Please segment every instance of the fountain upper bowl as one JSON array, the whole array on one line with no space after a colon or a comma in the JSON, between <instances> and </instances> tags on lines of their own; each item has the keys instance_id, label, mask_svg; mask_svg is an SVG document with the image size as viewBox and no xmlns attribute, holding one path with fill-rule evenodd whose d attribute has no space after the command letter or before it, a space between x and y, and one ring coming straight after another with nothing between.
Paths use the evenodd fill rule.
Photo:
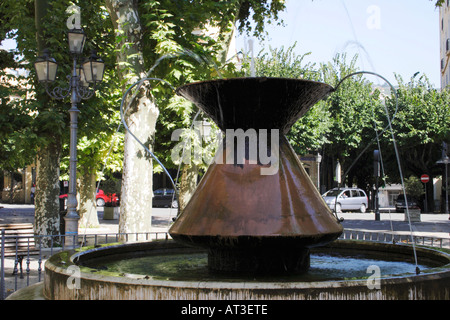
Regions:
<instances>
[{"instance_id":1,"label":"fountain upper bowl","mask_svg":"<svg viewBox=\"0 0 450 320\"><path fill-rule=\"evenodd\" d=\"M206 81L191 83L177 88L177 94L184 97L194 103L202 110L224 131L228 129L280 129L283 133L287 133L294 123L300 118L315 104L334 90L330 85L324 83L302 79L257 77L235 78Z\"/></svg>"}]
</instances>

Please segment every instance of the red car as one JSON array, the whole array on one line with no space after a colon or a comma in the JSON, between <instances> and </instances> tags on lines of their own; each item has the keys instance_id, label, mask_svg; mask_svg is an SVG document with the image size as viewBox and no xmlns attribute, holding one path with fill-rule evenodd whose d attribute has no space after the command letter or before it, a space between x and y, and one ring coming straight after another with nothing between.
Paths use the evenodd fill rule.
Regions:
<instances>
[{"instance_id":1,"label":"red car","mask_svg":"<svg viewBox=\"0 0 450 320\"><path fill-rule=\"evenodd\" d=\"M112 203L112 205L117 206L119 205L119 197L115 194L109 195L105 194L103 190L99 189L97 194L96 197L96 205L100 207L105 206L106 203ZM66 194L64 194L59 196L60 199L66 199L68 195Z\"/></svg>"}]
</instances>

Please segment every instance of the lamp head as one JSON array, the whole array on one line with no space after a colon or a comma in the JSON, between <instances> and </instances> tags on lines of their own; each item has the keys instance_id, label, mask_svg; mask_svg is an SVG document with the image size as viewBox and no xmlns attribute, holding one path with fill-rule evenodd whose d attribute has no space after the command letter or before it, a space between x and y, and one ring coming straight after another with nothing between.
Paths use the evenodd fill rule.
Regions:
<instances>
[{"instance_id":1,"label":"lamp head","mask_svg":"<svg viewBox=\"0 0 450 320\"><path fill-rule=\"evenodd\" d=\"M71 54L79 55L82 53L86 38L86 36L83 30L81 29L71 29L68 33L69 50Z\"/></svg>"},{"instance_id":2,"label":"lamp head","mask_svg":"<svg viewBox=\"0 0 450 320\"><path fill-rule=\"evenodd\" d=\"M96 52L92 50L90 57L85 60L82 65L83 67L85 78L88 83L92 83L95 84L99 83L103 80L104 68L105 65L103 60L97 56Z\"/></svg>"},{"instance_id":3,"label":"lamp head","mask_svg":"<svg viewBox=\"0 0 450 320\"><path fill-rule=\"evenodd\" d=\"M54 81L56 77L56 73L58 64L56 62L54 58L50 57L49 49L45 49L42 56L38 57L35 63L34 63L37 75L39 82L49 83Z\"/></svg>"}]
</instances>

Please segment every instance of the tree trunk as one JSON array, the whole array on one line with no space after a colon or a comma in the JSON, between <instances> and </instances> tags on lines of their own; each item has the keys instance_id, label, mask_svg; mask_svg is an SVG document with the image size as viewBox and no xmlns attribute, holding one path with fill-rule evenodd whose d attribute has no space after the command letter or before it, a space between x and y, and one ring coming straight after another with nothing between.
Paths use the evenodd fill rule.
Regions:
<instances>
[{"instance_id":1,"label":"tree trunk","mask_svg":"<svg viewBox=\"0 0 450 320\"><path fill-rule=\"evenodd\" d=\"M99 227L99 222L97 214L96 201L96 172L95 168L91 168L91 170L85 169L83 174L79 174L78 184L79 198L80 196L79 203L78 212L80 216L80 220L79 223L80 227L85 227L92 228Z\"/></svg>"},{"instance_id":2,"label":"tree trunk","mask_svg":"<svg viewBox=\"0 0 450 320\"><path fill-rule=\"evenodd\" d=\"M59 181L60 167L60 152L61 148L60 143L54 142L40 149L37 156L37 166L35 204L35 219L34 224L35 234L42 235L55 235L60 233L60 210L59 203L60 185Z\"/></svg>"},{"instance_id":3,"label":"tree trunk","mask_svg":"<svg viewBox=\"0 0 450 320\"><path fill-rule=\"evenodd\" d=\"M59 182L60 170L60 164L61 144L60 137L49 137L49 144L40 149L37 156L36 171L35 215L34 228L35 234L42 235L55 235L60 233L60 211L59 202L60 186ZM43 37L42 22L48 8L48 0L35 0L35 18L36 34L38 49L41 53L47 46ZM44 93L44 96L37 97L38 100L47 100L48 98Z\"/></svg>"},{"instance_id":4,"label":"tree trunk","mask_svg":"<svg viewBox=\"0 0 450 320\"><path fill-rule=\"evenodd\" d=\"M185 207L189 201L196 188L197 184L198 174L198 166L194 164L189 165L184 165L182 171L179 195L179 212L182 212Z\"/></svg>"},{"instance_id":5,"label":"tree trunk","mask_svg":"<svg viewBox=\"0 0 450 320\"><path fill-rule=\"evenodd\" d=\"M122 183L119 228L119 233L136 232L149 232L151 228L152 208L152 195L153 170L151 157L146 152L130 134L126 131L124 146L124 162ZM145 68L141 45L141 28L137 6L137 1L129 0L107 0L106 5L116 31L124 40L118 44L118 61L122 78L127 79L124 91L135 82L145 77ZM143 84L135 101L125 113L125 120L131 132L152 151L156 122L159 112L156 106L150 98L149 86ZM128 100L133 94L129 93Z\"/></svg>"},{"instance_id":6,"label":"tree trunk","mask_svg":"<svg viewBox=\"0 0 450 320\"><path fill-rule=\"evenodd\" d=\"M11 170L10 173L10 182L9 199L9 203L12 204L14 203L14 171Z\"/></svg>"}]
</instances>

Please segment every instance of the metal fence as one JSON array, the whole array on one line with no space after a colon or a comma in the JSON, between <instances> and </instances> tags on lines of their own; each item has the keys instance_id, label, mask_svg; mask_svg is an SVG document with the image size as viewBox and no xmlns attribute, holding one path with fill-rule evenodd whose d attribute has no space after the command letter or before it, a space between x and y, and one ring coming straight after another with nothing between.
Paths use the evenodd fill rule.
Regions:
<instances>
[{"instance_id":1,"label":"metal fence","mask_svg":"<svg viewBox=\"0 0 450 320\"><path fill-rule=\"evenodd\" d=\"M65 246L67 236L63 235L51 235L27 236L7 235L3 229L1 235L1 268L0 291L0 300L4 300L10 294L20 289L42 281L44 264L47 259L57 252L72 249L82 246L93 246L103 244L118 242L127 242L150 241L161 239L169 239L168 232L131 233L94 234L78 235L70 235L73 245L69 247ZM412 239L418 245L423 245L442 248L450 248L450 239L446 238L442 238L421 236L413 236L411 239L411 234L401 234L390 232L377 232L363 231L355 229L346 229L339 239L346 239L393 243L400 243L411 244ZM7 250L6 245L13 243L12 250Z\"/></svg>"},{"instance_id":2,"label":"metal fence","mask_svg":"<svg viewBox=\"0 0 450 320\"><path fill-rule=\"evenodd\" d=\"M386 232L366 231L355 229L345 229L343 233L339 239L359 240L368 241L382 242L387 243L399 243L412 244L413 240L416 245L421 245L440 248L445 248L450 249L450 238L441 238L437 237L412 235L410 233Z\"/></svg>"},{"instance_id":3,"label":"metal fence","mask_svg":"<svg viewBox=\"0 0 450 320\"><path fill-rule=\"evenodd\" d=\"M61 251L74 249L84 246L94 246L104 244L119 242L127 242L150 241L169 238L168 232L127 233L115 233L75 235L38 235L32 236L8 235L3 229L1 232L1 251L0 255L1 259L0 282L0 300L4 300L10 294L20 289L42 281L45 261L54 254ZM70 237L71 246L66 246L66 237Z\"/></svg>"}]
</instances>

